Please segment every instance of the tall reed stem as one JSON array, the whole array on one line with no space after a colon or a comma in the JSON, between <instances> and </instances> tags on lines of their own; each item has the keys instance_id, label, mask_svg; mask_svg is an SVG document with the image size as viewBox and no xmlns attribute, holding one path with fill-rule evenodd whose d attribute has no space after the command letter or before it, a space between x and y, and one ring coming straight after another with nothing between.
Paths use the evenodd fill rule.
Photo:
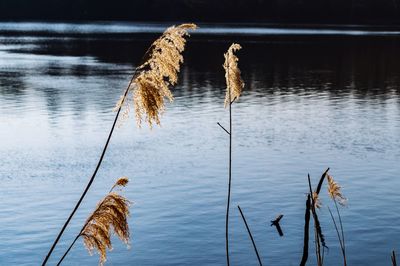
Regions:
<instances>
[{"instance_id":1,"label":"tall reed stem","mask_svg":"<svg viewBox=\"0 0 400 266\"><path fill-rule=\"evenodd\" d=\"M262 266L261 258L260 258L255 242L251 232L244 215L239 205L238 204L238 208L242 218L245 224L247 231L252 242L253 246L254 249L260 266Z\"/></svg>"},{"instance_id":2,"label":"tall reed stem","mask_svg":"<svg viewBox=\"0 0 400 266\"><path fill-rule=\"evenodd\" d=\"M348 265L347 264L345 252L343 243L343 239L341 238L337 224L332 212L328 206L328 208L329 212L331 216L331 218L334 224L336 232L337 232L337 234L341 249L344 261L344 266Z\"/></svg>"},{"instance_id":3,"label":"tall reed stem","mask_svg":"<svg viewBox=\"0 0 400 266\"><path fill-rule=\"evenodd\" d=\"M338 206L337 207L337 202L335 198L333 200L335 204L336 210L339 218L339 222L341 231L342 249L342 251L344 259L344 266L348 265L347 264L346 253L345 244L344 231L341 217Z\"/></svg>"},{"instance_id":4,"label":"tall reed stem","mask_svg":"<svg viewBox=\"0 0 400 266\"><path fill-rule=\"evenodd\" d=\"M57 264L57 266L61 265L62 262L72 248L75 243L79 238L80 237L84 227L87 225L85 223L85 225L80 232L75 238L74 240L64 254Z\"/></svg>"},{"instance_id":5,"label":"tall reed stem","mask_svg":"<svg viewBox=\"0 0 400 266\"><path fill-rule=\"evenodd\" d=\"M391 261L392 259L392 266L397 266L397 264L395 250L392 250Z\"/></svg>"},{"instance_id":6,"label":"tall reed stem","mask_svg":"<svg viewBox=\"0 0 400 266\"><path fill-rule=\"evenodd\" d=\"M116 123L118 119L122 107L122 103L117 111L113 124L110 131L106 142L96 167L89 181L80 198L76 204L73 210L66 221L61 230L54 241L51 247L42 264L42 266L45 266L53 251L64 232L69 223L77 210L92 184L100 167L109 144L111 138L115 128ZM135 75L133 75L126 89L123 97L125 99L128 93L130 87L133 82Z\"/></svg>"},{"instance_id":7,"label":"tall reed stem","mask_svg":"<svg viewBox=\"0 0 400 266\"><path fill-rule=\"evenodd\" d=\"M229 163L228 184L228 196L227 200L226 219L226 252L227 264L228 266L230 265L229 254L229 215L230 205L231 189L232 169L232 105L231 93L230 91L231 89L228 83L229 102L229 153Z\"/></svg>"}]
</instances>

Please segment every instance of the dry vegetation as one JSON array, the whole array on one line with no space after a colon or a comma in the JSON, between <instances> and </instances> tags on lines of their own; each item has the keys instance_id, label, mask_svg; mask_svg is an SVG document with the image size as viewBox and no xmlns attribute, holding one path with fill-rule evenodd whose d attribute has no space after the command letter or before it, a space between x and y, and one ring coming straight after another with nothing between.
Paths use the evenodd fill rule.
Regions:
<instances>
[{"instance_id":1,"label":"dry vegetation","mask_svg":"<svg viewBox=\"0 0 400 266\"><path fill-rule=\"evenodd\" d=\"M100 256L100 264L102 265L106 260L106 251L112 249L111 236L112 229L120 240L127 244L128 244L130 234L127 219L129 215L129 201L122 196L114 192L110 192L97 206L94 212L89 216L81 233L79 234L83 237L85 246L92 255L93 250L96 249Z\"/></svg>"},{"instance_id":2,"label":"dry vegetation","mask_svg":"<svg viewBox=\"0 0 400 266\"><path fill-rule=\"evenodd\" d=\"M172 101L173 97L169 87L176 85L178 81L178 75L183 59L182 53L185 47L188 30L197 29L195 24L183 24L168 28L151 46L145 55L144 61L137 69L125 93L117 104L116 108L118 112L115 121L117 120L120 110L124 107L124 117L128 115L131 103L126 96L130 94L133 98L133 103L138 125L140 126L145 118L151 127L153 123L160 124L160 117L165 107L165 99ZM61 263L79 237L83 237L84 243L91 254L95 249L99 253L101 266L106 260L107 250L112 250L111 236L113 231L124 243L128 244L130 235L128 223L130 202L124 197L113 191L116 187L125 187L129 181L126 177L121 177L115 183L108 194L101 200L94 211L88 218L79 234L59 262ZM309 255L309 242L310 218L313 217L316 259L318 265L323 265L326 246L325 239L319 219L319 210L323 207L320 197L320 191L326 178L328 194L334 203L336 209L337 217L329 210L338 238L343 257L343 264L347 266L343 224L338 205L345 206L346 200L341 191L341 187L328 172L329 168L322 175L315 189L312 189L311 179L308 174L308 189L305 212L304 239L303 254L299 265L306 265ZM217 123L229 136L229 160L228 193L226 215L226 250L227 264L230 265L229 254L229 215L231 191L232 169L232 105L241 95L244 85L238 65L239 58L234 54L241 49L241 45L233 43L224 55L225 59L223 66L225 70L226 86L226 92L224 106L229 108L229 128L224 128L221 124ZM246 220L240 208L239 209L254 246L260 265L262 263ZM394 250L391 255L393 265L397 265ZM113 131L114 125L110 134L110 138ZM86 189L90 187L91 181ZM105 150L108 144L108 139Z\"/></svg>"},{"instance_id":3,"label":"dry vegetation","mask_svg":"<svg viewBox=\"0 0 400 266\"><path fill-rule=\"evenodd\" d=\"M160 124L160 116L163 112L165 108L165 98L170 101L174 99L169 87L176 85L178 79L178 75L183 58L182 53L185 48L186 41L185 37L188 36L188 30L192 30L196 29L196 24L183 24L178 26L174 26L167 29L162 36L153 43L146 54L144 63L137 68L134 80L129 87L129 91L133 96L133 103L137 122L140 127L144 116L151 127L153 123ZM116 106L117 111L121 106L125 106L124 117L127 117L130 110L130 104L126 99L125 94L119 101Z\"/></svg>"}]
</instances>

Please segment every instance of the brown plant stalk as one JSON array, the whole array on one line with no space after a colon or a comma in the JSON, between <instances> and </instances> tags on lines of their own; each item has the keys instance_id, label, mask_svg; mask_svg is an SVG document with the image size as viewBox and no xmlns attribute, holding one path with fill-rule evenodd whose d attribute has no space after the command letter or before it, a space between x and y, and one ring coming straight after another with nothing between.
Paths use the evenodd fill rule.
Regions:
<instances>
[{"instance_id":1,"label":"brown plant stalk","mask_svg":"<svg viewBox=\"0 0 400 266\"><path fill-rule=\"evenodd\" d=\"M328 193L331 198L334 202L337 213L339 219L340 229L341 234L339 234L339 232L336 221L330 209L328 208L336 230L341 249L343 257L344 262L344 266L348 265L347 264L345 242L343 224L338 206L338 202L341 206L346 206L347 200L342 194L341 191L341 187L333 178L333 177L328 174L327 173L328 185Z\"/></svg>"},{"instance_id":2,"label":"brown plant stalk","mask_svg":"<svg viewBox=\"0 0 400 266\"><path fill-rule=\"evenodd\" d=\"M182 25L171 27L166 30L163 35L152 44L145 54L143 60L144 61L135 71L123 95L117 104L115 117L107 139L95 169L90 179L81 196L51 246L42 264L44 266L47 262L69 223L86 195L94 180L100 167L107 149L123 106L124 105L128 107L124 112L126 117L129 109L126 99L129 93L134 91L136 116L140 125L144 112L151 127L153 121L159 124L159 113L164 110L164 97L172 98L168 88L169 85L175 85L177 81L177 73L180 69L176 66L181 64L183 60L181 54L184 50L187 33L188 30L197 28L195 24L182 24ZM175 67L175 70L171 70L170 67ZM164 61L163 57L167 58Z\"/></svg>"},{"instance_id":3,"label":"brown plant stalk","mask_svg":"<svg viewBox=\"0 0 400 266\"><path fill-rule=\"evenodd\" d=\"M127 199L113 191L114 188L119 187L125 187L129 181L127 177L120 177L112 187L108 195L105 196L97 205L96 209L87 219L84 225L76 237L57 264L57 266L61 264L79 237L84 237L84 244L91 255L94 249L96 249L100 256L99 264L103 265L106 260L106 250L112 250L111 237L111 230L113 230L120 240L127 244L129 241L129 228L127 220L129 213L129 207L130 203Z\"/></svg>"},{"instance_id":4,"label":"brown plant stalk","mask_svg":"<svg viewBox=\"0 0 400 266\"><path fill-rule=\"evenodd\" d=\"M226 86L225 107L228 106L229 108L229 130L225 129L219 122L218 124L229 136L229 148L228 181L228 187L227 204L225 224L225 235L226 253L227 265L230 266L229 251L229 217L230 203L231 191L232 169L232 105L234 101L238 99L244 86L243 80L240 75L240 70L238 67L238 57L233 53L241 49L241 45L233 43L224 55L225 61L223 66L225 70Z\"/></svg>"}]
</instances>

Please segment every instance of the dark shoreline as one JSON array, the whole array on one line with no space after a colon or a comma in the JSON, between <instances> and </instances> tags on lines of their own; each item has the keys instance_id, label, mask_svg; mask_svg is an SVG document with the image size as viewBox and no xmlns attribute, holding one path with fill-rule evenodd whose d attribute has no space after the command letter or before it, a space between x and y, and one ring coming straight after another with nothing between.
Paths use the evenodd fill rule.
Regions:
<instances>
[{"instance_id":1,"label":"dark shoreline","mask_svg":"<svg viewBox=\"0 0 400 266\"><path fill-rule=\"evenodd\" d=\"M243 22L237 23L233 22L205 21L187 20L155 21L139 21L117 20L44 20L29 19L25 20L3 19L0 18L0 23L39 23L74 24L84 24L115 25L113 24L122 25L135 25L139 24L150 25L175 25L185 23L195 23L199 26L216 27L251 27L260 28L305 29L321 29L344 30L357 30L380 31L400 31L400 24L395 23L391 24L390 23L384 24L357 24L335 23L281 23L273 22L269 23L267 22Z\"/></svg>"},{"instance_id":2,"label":"dark shoreline","mask_svg":"<svg viewBox=\"0 0 400 266\"><path fill-rule=\"evenodd\" d=\"M200 23L198 30L192 33L192 39L207 40L205 39L232 41L248 40L255 41L259 41L272 40L276 41L296 38L297 42L303 39L327 40L344 37L349 38L374 38L378 39L395 38L400 38L400 27L356 25L344 25L328 24L324 25L304 24L277 24L255 23ZM183 22L165 22L161 23L153 22L132 22L110 21L76 21L72 22L60 21L24 21L14 22L10 21L4 22L0 22L0 36L9 37L33 36L38 37L102 39L152 39L158 35L171 25L176 25Z\"/></svg>"}]
</instances>

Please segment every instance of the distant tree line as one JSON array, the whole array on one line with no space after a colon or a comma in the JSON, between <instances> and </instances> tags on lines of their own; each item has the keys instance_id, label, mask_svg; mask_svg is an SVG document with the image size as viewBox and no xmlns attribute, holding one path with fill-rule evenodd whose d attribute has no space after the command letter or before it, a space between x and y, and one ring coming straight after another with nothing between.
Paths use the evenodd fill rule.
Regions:
<instances>
[{"instance_id":1,"label":"distant tree line","mask_svg":"<svg viewBox=\"0 0 400 266\"><path fill-rule=\"evenodd\" d=\"M208 22L259 23L292 23L355 24L363 24L394 25L400 23L400 0L211 0L98 0L0 0L0 20L111 20L134 21L185 21Z\"/></svg>"}]
</instances>

